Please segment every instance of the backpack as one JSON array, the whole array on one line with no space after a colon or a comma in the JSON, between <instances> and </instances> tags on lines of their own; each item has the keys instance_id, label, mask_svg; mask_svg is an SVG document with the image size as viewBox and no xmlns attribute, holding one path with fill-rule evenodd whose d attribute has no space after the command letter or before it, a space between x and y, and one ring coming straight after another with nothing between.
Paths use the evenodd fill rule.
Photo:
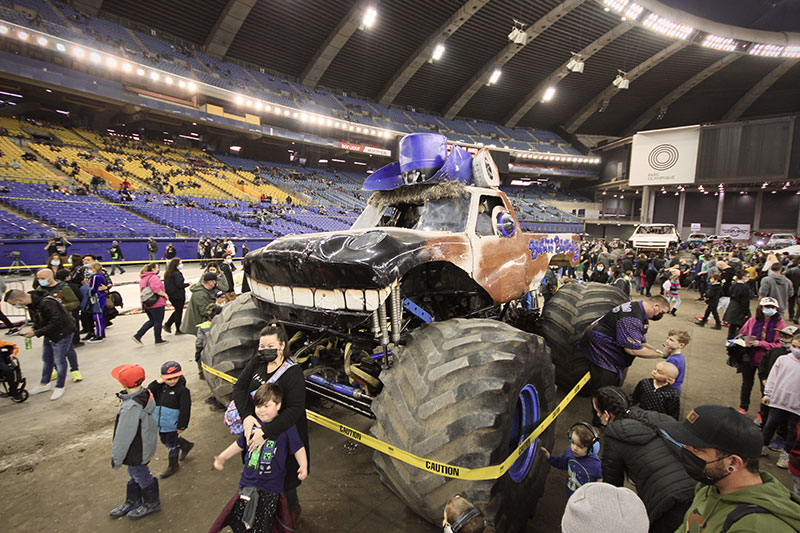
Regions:
<instances>
[{"instance_id":1,"label":"backpack","mask_svg":"<svg viewBox=\"0 0 800 533\"><path fill-rule=\"evenodd\" d=\"M141 291L140 296L142 305L145 307L150 307L156 304L159 300L160 296L155 293L149 286L145 286Z\"/></svg>"}]
</instances>

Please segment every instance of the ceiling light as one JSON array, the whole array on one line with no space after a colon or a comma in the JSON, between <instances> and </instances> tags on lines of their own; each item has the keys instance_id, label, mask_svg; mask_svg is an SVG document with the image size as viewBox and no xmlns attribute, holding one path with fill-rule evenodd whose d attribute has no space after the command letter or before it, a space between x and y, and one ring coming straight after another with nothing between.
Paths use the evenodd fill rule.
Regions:
<instances>
[{"instance_id":1,"label":"ceiling light","mask_svg":"<svg viewBox=\"0 0 800 533\"><path fill-rule=\"evenodd\" d=\"M121 67L124 72L129 72L132 70L132 66L128 63L123 63Z\"/></svg>"},{"instance_id":2,"label":"ceiling light","mask_svg":"<svg viewBox=\"0 0 800 533\"><path fill-rule=\"evenodd\" d=\"M281 109L277 107L274 108L274 113L278 115L282 114L281 113Z\"/></svg>"},{"instance_id":3,"label":"ceiling light","mask_svg":"<svg viewBox=\"0 0 800 533\"><path fill-rule=\"evenodd\" d=\"M27 32L21 31L17 33L18 38L23 41L25 41L28 39L29 35Z\"/></svg>"},{"instance_id":4,"label":"ceiling light","mask_svg":"<svg viewBox=\"0 0 800 533\"><path fill-rule=\"evenodd\" d=\"M142 76L146 73L145 72L142 68L137 68L136 73L137 75Z\"/></svg>"},{"instance_id":5,"label":"ceiling light","mask_svg":"<svg viewBox=\"0 0 800 533\"><path fill-rule=\"evenodd\" d=\"M374 24L376 20L377 16L377 10L373 6L369 6L366 10L362 19L362 26L366 28L371 28Z\"/></svg>"},{"instance_id":6,"label":"ceiling light","mask_svg":"<svg viewBox=\"0 0 800 533\"><path fill-rule=\"evenodd\" d=\"M171 85L173 83L173 79L169 76L167 76L164 81L165 81L166 84Z\"/></svg>"},{"instance_id":7,"label":"ceiling light","mask_svg":"<svg viewBox=\"0 0 800 533\"><path fill-rule=\"evenodd\" d=\"M731 52L736 51L737 47L736 41L732 38L728 38L711 34L707 34L701 46L718 50Z\"/></svg>"},{"instance_id":8,"label":"ceiling light","mask_svg":"<svg viewBox=\"0 0 800 533\"><path fill-rule=\"evenodd\" d=\"M83 49L79 48L75 48L74 50L73 48L73 53L77 58L81 58L84 57L85 53Z\"/></svg>"},{"instance_id":9,"label":"ceiling light","mask_svg":"<svg viewBox=\"0 0 800 533\"><path fill-rule=\"evenodd\" d=\"M257 110L261 110L263 106L262 102L258 101L255 102L255 107Z\"/></svg>"},{"instance_id":10,"label":"ceiling light","mask_svg":"<svg viewBox=\"0 0 800 533\"><path fill-rule=\"evenodd\" d=\"M566 68L570 71L576 73L583 73L585 64L583 57L579 54L573 52L571 59L567 63Z\"/></svg>"},{"instance_id":11,"label":"ceiling light","mask_svg":"<svg viewBox=\"0 0 800 533\"><path fill-rule=\"evenodd\" d=\"M4 34L3 35L8 33L8 27L5 25L0 25L0 34Z\"/></svg>"},{"instance_id":12,"label":"ceiling light","mask_svg":"<svg viewBox=\"0 0 800 533\"><path fill-rule=\"evenodd\" d=\"M178 82L178 86L181 88L185 88L186 84L187 83L183 80L179 80Z\"/></svg>"},{"instance_id":13,"label":"ceiling light","mask_svg":"<svg viewBox=\"0 0 800 533\"><path fill-rule=\"evenodd\" d=\"M326 159L319 159L318 162L321 163L328 163L328 160Z\"/></svg>"},{"instance_id":14,"label":"ceiling light","mask_svg":"<svg viewBox=\"0 0 800 533\"><path fill-rule=\"evenodd\" d=\"M800 46L787 46L782 53L782 57L793 58L800 58Z\"/></svg>"},{"instance_id":15,"label":"ceiling light","mask_svg":"<svg viewBox=\"0 0 800 533\"><path fill-rule=\"evenodd\" d=\"M269 104L265 104L264 106L264 110L266 111L270 111L271 110L271 106Z\"/></svg>"},{"instance_id":16,"label":"ceiling light","mask_svg":"<svg viewBox=\"0 0 800 533\"><path fill-rule=\"evenodd\" d=\"M187 85L188 90L193 92L194 91L195 91L197 87L195 83L190 81Z\"/></svg>"},{"instance_id":17,"label":"ceiling light","mask_svg":"<svg viewBox=\"0 0 800 533\"><path fill-rule=\"evenodd\" d=\"M492 73L487 83L487 85L492 85L496 83L499 79L501 75L501 70L497 68L492 72Z\"/></svg>"},{"instance_id":18,"label":"ceiling light","mask_svg":"<svg viewBox=\"0 0 800 533\"><path fill-rule=\"evenodd\" d=\"M156 72L151 70L150 75L151 80L156 81L158 81L160 77L160 75Z\"/></svg>"},{"instance_id":19,"label":"ceiling light","mask_svg":"<svg viewBox=\"0 0 800 533\"><path fill-rule=\"evenodd\" d=\"M694 28L689 26L676 23L652 13L644 20L643 25L657 32L670 37L684 39L688 38L694 31Z\"/></svg>"},{"instance_id":20,"label":"ceiling light","mask_svg":"<svg viewBox=\"0 0 800 533\"><path fill-rule=\"evenodd\" d=\"M94 52L90 54L90 61L97 64L101 62L101 58L99 54L95 52Z\"/></svg>"},{"instance_id":21,"label":"ceiling light","mask_svg":"<svg viewBox=\"0 0 800 533\"><path fill-rule=\"evenodd\" d=\"M244 98L240 95L237 95L235 98L235 103L240 105L244 102Z\"/></svg>"},{"instance_id":22,"label":"ceiling light","mask_svg":"<svg viewBox=\"0 0 800 533\"><path fill-rule=\"evenodd\" d=\"M784 47L779 45L769 44L754 44L749 48L748 53L752 55L771 57L777 57L781 55L784 51Z\"/></svg>"},{"instance_id":23,"label":"ceiling light","mask_svg":"<svg viewBox=\"0 0 800 533\"><path fill-rule=\"evenodd\" d=\"M66 51L66 46L62 43L57 43L56 46L57 51L62 52L62 53Z\"/></svg>"},{"instance_id":24,"label":"ceiling light","mask_svg":"<svg viewBox=\"0 0 800 533\"><path fill-rule=\"evenodd\" d=\"M288 116L290 115L290 111L288 110L284 110L283 112L284 116Z\"/></svg>"},{"instance_id":25,"label":"ceiling light","mask_svg":"<svg viewBox=\"0 0 800 533\"><path fill-rule=\"evenodd\" d=\"M556 91L554 87L548 87L544 92L542 99L543 102L548 102L552 100L554 96Z\"/></svg>"},{"instance_id":26,"label":"ceiling light","mask_svg":"<svg viewBox=\"0 0 800 533\"><path fill-rule=\"evenodd\" d=\"M434 48L432 54L431 58L433 61L440 60L443 55L445 48L443 44L441 43L437 43Z\"/></svg>"},{"instance_id":27,"label":"ceiling light","mask_svg":"<svg viewBox=\"0 0 800 533\"><path fill-rule=\"evenodd\" d=\"M116 61L114 58L110 57L109 56L106 60L106 65L110 68L115 68L116 66Z\"/></svg>"},{"instance_id":28,"label":"ceiling light","mask_svg":"<svg viewBox=\"0 0 800 533\"><path fill-rule=\"evenodd\" d=\"M239 152L241 150L241 146L233 145L229 147L230 150L235 152Z\"/></svg>"},{"instance_id":29,"label":"ceiling light","mask_svg":"<svg viewBox=\"0 0 800 533\"><path fill-rule=\"evenodd\" d=\"M513 43L520 46L524 46L527 44L527 40L528 36L525 30L525 25L520 22L515 20L514 25L511 31L508 35L508 40Z\"/></svg>"},{"instance_id":30,"label":"ceiling light","mask_svg":"<svg viewBox=\"0 0 800 533\"><path fill-rule=\"evenodd\" d=\"M252 107L253 103L251 99L250 101L249 98L246 102L246 106L248 107Z\"/></svg>"},{"instance_id":31,"label":"ceiling light","mask_svg":"<svg viewBox=\"0 0 800 533\"><path fill-rule=\"evenodd\" d=\"M46 38L41 36L37 39L37 43L41 46L46 46L48 42Z\"/></svg>"},{"instance_id":32,"label":"ceiling light","mask_svg":"<svg viewBox=\"0 0 800 533\"><path fill-rule=\"evenodd\" d=\"M300 120L302 121L306 121L308 119L308 115L305 113L301 113L300 116Z\"/></svg>"},{"instance_id":33,"label":"ceiling light","mask_svg":"<svg viewBox=\"0 0 800 533\"><path fill-rule=\"evenodd\" d=\"M618 69L618 74L615 79L611 84L619 89L628 89L630 85L630 81L627 77L627 73Z\"/></svg>"}]
</instances>

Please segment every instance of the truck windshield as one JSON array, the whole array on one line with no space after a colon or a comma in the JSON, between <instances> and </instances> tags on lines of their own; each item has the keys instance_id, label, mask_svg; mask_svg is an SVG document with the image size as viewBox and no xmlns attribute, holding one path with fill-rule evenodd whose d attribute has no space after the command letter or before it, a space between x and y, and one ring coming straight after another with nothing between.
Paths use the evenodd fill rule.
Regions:
<instances>
[{"instance_id":1,"label":"truck windshield","mask_svg":"<svg viewBox=\"0 0 800 533\"><path fill-rule=\"evenodd\" d=\"M353 225L352 229L363 229L373 227L394 227L411 229L430 232L438 231L447 232L465 232L469 205L469 196L459 196L455 198L445 198L428 200L422 205L406 203L380 208L370 204Z\"/></svg>"}]
</instances>

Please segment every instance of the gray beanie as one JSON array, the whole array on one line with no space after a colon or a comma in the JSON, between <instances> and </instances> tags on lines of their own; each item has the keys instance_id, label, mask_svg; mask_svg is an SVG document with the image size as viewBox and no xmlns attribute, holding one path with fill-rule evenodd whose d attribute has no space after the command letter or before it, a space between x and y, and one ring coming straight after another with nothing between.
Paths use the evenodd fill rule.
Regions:
<instances>
[{"instance_id":1,"label":"gray beanie","mask_svg":"<svg viewBox=\"0 0 800 533\"><path fill-rule=\"evenodd\" d=\"M622 487L616 487L607 483L594 482L585 484L577 489L569 499L562 519L561 526L563 533L583 533L589 531L596 533L647 533L649 529L649 521L646 508L640 498L632 490Z\"/></svg>"}]
</instances>

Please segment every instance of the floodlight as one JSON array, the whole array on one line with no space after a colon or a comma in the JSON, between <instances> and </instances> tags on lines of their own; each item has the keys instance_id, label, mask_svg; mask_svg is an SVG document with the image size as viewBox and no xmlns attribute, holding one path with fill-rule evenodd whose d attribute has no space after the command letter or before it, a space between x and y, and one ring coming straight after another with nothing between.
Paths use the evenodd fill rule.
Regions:
<instances>
[{"instance_id":1,"label":"floodlight","mask_svg":"<svg viewBox=\"0 0 800 533\"><path fill-rule=\"evenodd\" d=\"M377 17L377 11L374 7L370 6L366 8L362 21L362 26L366 28L371 28L374 24Z\"/></svg>"},{"instance_id":2,"label":"floodlight","mask_svg":"<svg viewBox=\"0 0 800 533\"><path fill-rule=\"evenodd\" d=\"M501 70L496 68L492 73L487 83L487 85L492 85L496 83L499 79L501 75Z\"/></svg>"},{"instance_id":3,"label":"floodlight","mask_svg":"<svg viewBox=\"0 0 800 533\"><path fill-rule=\"evenodd\" d=\"M618 69L618 74L611 84L619 89L628 89L630 85L630 81L627 77L627 73Z\"/></svg>"},{"instance_id":4,"label":"floodlight","mask_svg":"<svg viewBox=\"0 0 800 533\"><path fill-rule=\"evenodd\" d=\"M554 96L556 91L554 87L548 87L544 92L542 98L542 102L547 102L551 101Z\"/></svg>"},{"instance_id":5,"label":"floodlight","mask_svg":"<svg viewBox=\"0 0 800 533\"><path fill-rule=\"evenodd\" d=\"M439 43L435 45L435 46L432 53L431 59L435 61L441 59L445 49L444 45L441 43Z\"/></svg>"},{"instance_id":6,"label":"floodlight","mask_svg":"<svg viewBox=\"0 0 800 533\"><path fill-rule=\"evenodd\" d=\"M583 73L585 64L583 57L579 54L573 52L571 59L567 63L566 68L570 71L576 73Z\"/></svg>"}]
</instances>

